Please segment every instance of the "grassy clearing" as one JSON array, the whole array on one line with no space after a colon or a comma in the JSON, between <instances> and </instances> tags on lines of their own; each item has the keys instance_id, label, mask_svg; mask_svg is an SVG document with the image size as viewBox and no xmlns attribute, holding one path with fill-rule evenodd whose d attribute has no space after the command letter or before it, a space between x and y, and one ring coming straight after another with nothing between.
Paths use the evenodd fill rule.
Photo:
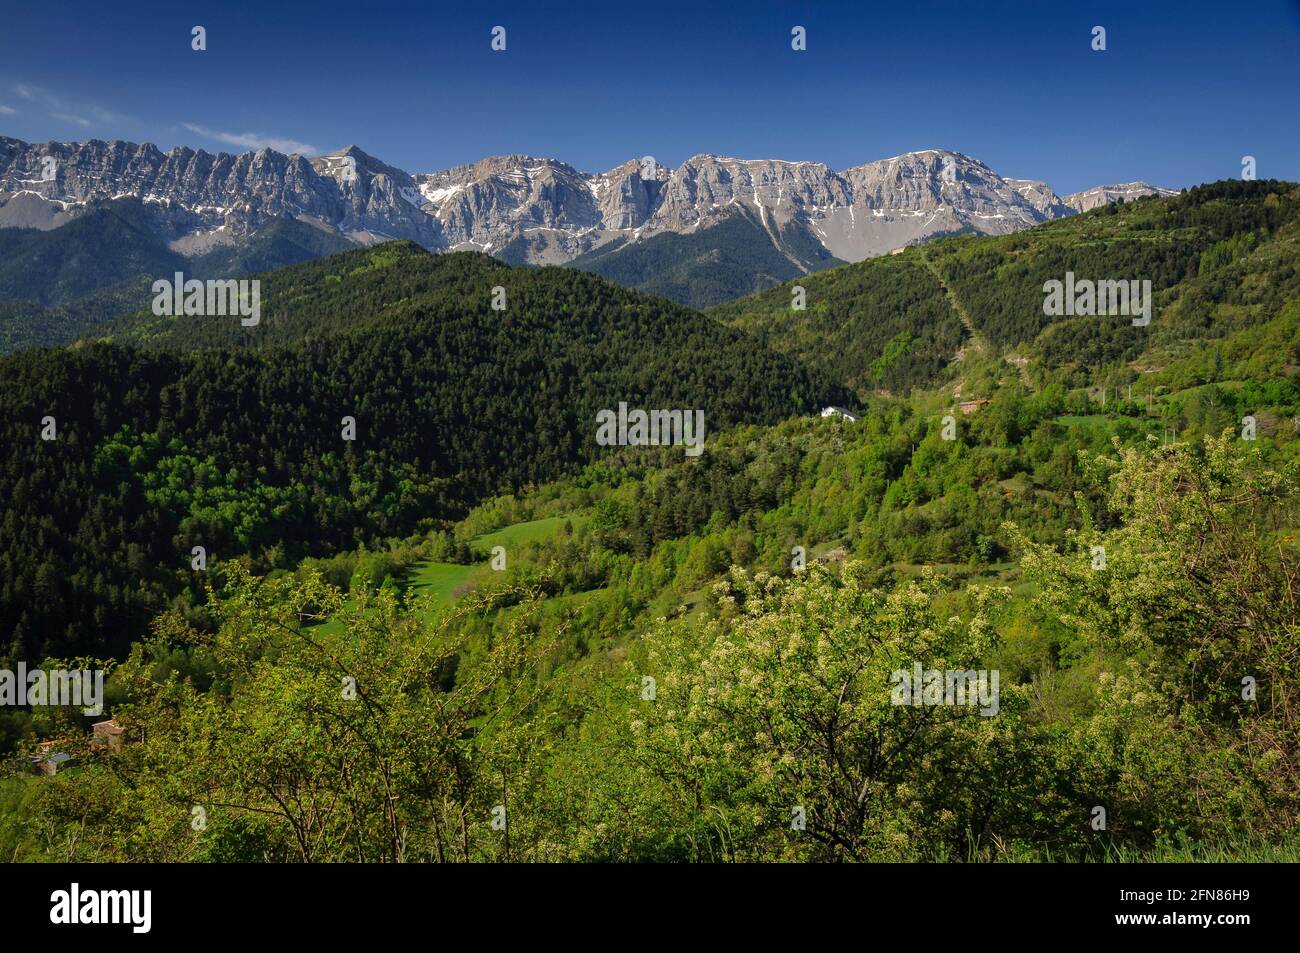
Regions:
<instances>
[{"instance_id":1,"label":"grassy clearing","mask_svg":"<svg viewBox=\"0 0 1300 953\"><path fill-rule=\"evenodd\" d=\"M433 612L456 601L474 586L485 581L492 571L486 559L494 546L505 546L512 565L528 563L528 548L532 543L553 538L568 520L577 529L588 517L584 515L551 517L518 523L474 538L470 541L471 549L480 554L481 560L470 564L424 561L415 563L400 582L403 590L413 597L431 596ZM317 625L316 630L324 634L339 634L344 630L341 621L331 619ZM581 604L577 597L585 593L561 598Z\"/></svg>"},{"instance_id":2,"label":"grassy clearing","mask_svg":"<svg viewBox=\"0 0 1300 953\"><path fill-rule=\"evenodd\" d=\"M471 544L474 548L485 551L490 551L492 547L500 545L506 548L508 553L538 541L551 539L559 532L566 521L570 522L576 531L588 517L582 516L556 516L514 524L492 532L478 536L471 540Z\"/></svg>"},{"instance_id":3,"label":"grassy clearing","mask_svg":"<svg viewBox=\"0 0 1300 953\"><path fill-rule=\"evenodd\" d=\"M457 590L469 583L477 575L481 574L484 570L483 566L436 562L429 561L415 564L411 573L405 581L407 589L415 595L430 595L440 605L452 600Z\"/></svg>"},{"instance_id":4,"label":"grassy clearing","mask_svg":"<svg viewBox=\"0 0 1300 953\"><path fill-rule=\"evenodd\" d=\"M474 580L488 571L484 566L427 561L414 564L401 585L410 596L431 596L433 603L432 610L436 611L462 595L465 587L472 585ZM318 633L330 635L340 635L345 631L341 620L332 618L314 626ZM354 600L350 596L347 600L348 607L354 606Z\"/></svg>"}]
</instances>

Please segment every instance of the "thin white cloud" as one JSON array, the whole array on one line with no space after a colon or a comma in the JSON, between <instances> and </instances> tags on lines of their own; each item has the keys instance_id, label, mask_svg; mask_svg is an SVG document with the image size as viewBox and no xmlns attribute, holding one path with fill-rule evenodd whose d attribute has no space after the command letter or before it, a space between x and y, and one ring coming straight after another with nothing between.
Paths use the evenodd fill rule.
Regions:
<instances>
[{"instance_id":1,"label":"thin white cloud","mask_svg":"<svg viewBox=\"0 0 1300 953\"><path fill-rule=\"evenodd\" d=\"M131 117L93 106L89 108L89 112L95 122L105 124L110 123L127 122L132 121Z\"/></svg>"},{"instance_id":2,"label":"thin white cloud","mask_svg":"<svg viewBox=\"0 0 1300 953\"><path fill-rule=\"evenodd\" d=\"M93 125L91 121L83 117L65 113L55 112L50 115L57 119L84 127L89 127Z\"/></svg>"},{"instance_id":3,"label":"thin white cloud","mask_svg":"<svg viewBox=\"0 0 1300 953\"><path fill-rule=\"evenodd\" d=\"M85 127L100 125L118 124L131 121L130 117L90 104L70 102L44 88L26 83L13 84L12 90L15 95L22 99L36 104L45 109L51 118ZM5 106L0 113L11 115L14 111Z\"/></svg>"},{"instance_id":4,"label":"thin white cloud","mask_svg":"<svg viewBox=\"0 0 1300 953\"><path fill-rule=\"evenodd\" d=\"M17 110L4 104L0 104L0 115L16 115Z\"/></svg>"},{"instance_id":5,"label":"thin white cloud","mask_svg":"<svg viewBox=\"0 0 1300 953\"><path fill-rule=\"evenodd\" d=\"M291 139L273 137L252 133L238 134L213 130L198 124L182 123L184 128L200 136L230 145L252 149L268 148L287 154L316 155L320 151L314 146Z\"/></svg>"}]
</instances>

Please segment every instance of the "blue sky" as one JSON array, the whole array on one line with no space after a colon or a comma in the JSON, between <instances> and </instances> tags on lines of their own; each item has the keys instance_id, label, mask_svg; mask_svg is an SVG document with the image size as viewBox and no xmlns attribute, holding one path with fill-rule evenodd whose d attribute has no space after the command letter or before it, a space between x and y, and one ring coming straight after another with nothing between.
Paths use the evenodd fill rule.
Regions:
<instances>
[{"instance_id":1,"label":"blue sky","mask_svg":"<svg viewBox=\"0 0 1300 953\"><path fill-rule=\"evenodd\" d=\"M0 133L32 141L116 138L238 152L249 143L327 152L351 143L412 173L510 152L561 158L585 170L602 170L644 154L673 166L695 153L823 161L837 169L915 149L950 148L979 158L1004 175L1042 178L1060 193L1137 178L1176 187L1240 175L1242 155L1256 156L1259 176L1300 180L1300 0L1237 2L928 2L862 3L551 2L458 4L370 2L148 3L14 3L0 39ZM506 53L490 50L490 29L499 24L507 29ZM808 51L790 50L790 28L807 27ZM207 28L207 52L190 50L193 25ZM1106 27L1107 51L1091 50L1091 30Z\"/></svg>"}]
</instances>

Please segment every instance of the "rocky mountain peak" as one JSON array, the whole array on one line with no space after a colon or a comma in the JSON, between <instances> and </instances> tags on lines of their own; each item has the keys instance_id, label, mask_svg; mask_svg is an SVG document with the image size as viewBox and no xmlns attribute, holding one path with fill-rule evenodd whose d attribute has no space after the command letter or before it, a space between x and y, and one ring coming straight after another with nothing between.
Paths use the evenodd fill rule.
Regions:
<instances>
[{"instance_id":1,"label":"rocky mountain peak","mask_svg":"<svg viewBox=\"0 0 1300 953\"><path fill-rule=\"evenodd\" d=\"M0 224L55 228L98 203L129 197L158 208L168 237L178 248L236 242L276 217L295 218L362 243L405 237L433 249L474 248L540 263L559 263L616 240L636 241L666 232L694 233L742 212L754 216L778 248L794 230L839 259L858 260L950 231L1007 232L1123 198L1170 192L1144 183L1102 187L1061 199L1041 180L1004 178L978 160L947 149L925 149L836 171L817 161L739 158L700 152L673 169L646 157L631 159L605 172L585 173L560 160L520 154L500 155L439 171L411 174L366 153L356 145L311 158L264 149L236 154L177 147L164 154L154 146L117 140L35 145L0 136Z\"/></svg>"},{"instance_id":2,"label":"rocky mountain peak","mask_svg":"<svg viewBox=\"0 0 1300 953\"><path fill-rule=\"evenodd\" d=\"M1077 212L1083 212L1105 205L1123 201L1130 201L1147 196L1170 196L1178 193L1174 190L1158 187L1141 181L1129 183L1099 186L1089 190L1068 195L1063 201L1068 207Z\"/></svg>"}]
</instances>

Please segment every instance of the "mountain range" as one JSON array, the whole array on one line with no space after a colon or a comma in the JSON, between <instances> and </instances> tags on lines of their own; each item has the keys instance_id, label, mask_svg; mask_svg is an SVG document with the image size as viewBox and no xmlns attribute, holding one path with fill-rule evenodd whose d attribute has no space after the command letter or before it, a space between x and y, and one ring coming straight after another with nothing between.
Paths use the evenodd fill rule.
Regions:
<instances>
[{"instance_id":1,"label":"mountain range","mask_svg":"<svg viewBox=\"0 0 1300 953\"><path fill-rule=\"evenodd\" d=\"M674 169L644 157L600 173L582 172L562 161L518 155L498 156L436 172L407 173L354 147L312 158L264 149L235 155L112 140L35 144L0 136L0 302L26 302L24 320L48 326L84 323L38 310L69 308L92 321L104 316L103 300L138 299L138 279L181 268L202 279L258 271L393 239L407 239L434 251L482 250L512 264L570 264L695 307L714 305L826 267L869 258L951 233L1004 234L1120 200L1173 192L1143 183L1108 185L1061 197L1041 181L1003 177L978 160L947 150L923 150L836 171L822 163L696 155Z\"/></svg>"}]
</instances>

